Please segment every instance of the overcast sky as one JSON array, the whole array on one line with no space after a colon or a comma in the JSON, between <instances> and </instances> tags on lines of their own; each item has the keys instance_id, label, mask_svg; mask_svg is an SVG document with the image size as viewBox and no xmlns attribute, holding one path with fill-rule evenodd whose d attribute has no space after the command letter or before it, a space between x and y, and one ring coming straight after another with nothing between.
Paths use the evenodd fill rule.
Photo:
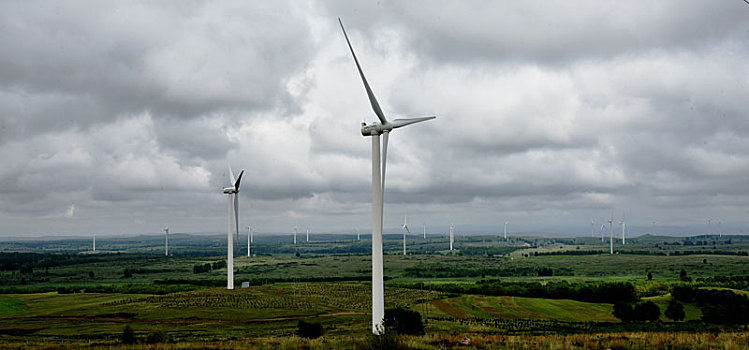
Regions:
<instances>
[{"instance_id":1,"label":"overcast sky","mask_svg":"<svg viewBox=\"0 0 749 350\"><path fill-rule=\"evenodd\" d=\"M724 230L749 228L749 7L742 0L614 1L194 1L5 1L0 7L0 237L18 236L157 233L168 224L173 232L225 232L227 165L245 171L240 199L242 227L252 223L261 232L292 232L295 224L315 232L366 230L371 226L371 140L360 135L360 124L375 119L336 18L341 17L373 89L388 118L436 115L438 119L393 131L389 148L385 200L385 227L398 228L407 209L411 228L426 222L429 232L445 232L452 221L457 232L500 231L506 219L511 231L546 231L589 234L591 218L599 225L613 213L617 220L624 214L633 232L647 232L653 224L690 227L690 233L708 231L707 218L722 222Z\"/></svg>"}]
</instances>

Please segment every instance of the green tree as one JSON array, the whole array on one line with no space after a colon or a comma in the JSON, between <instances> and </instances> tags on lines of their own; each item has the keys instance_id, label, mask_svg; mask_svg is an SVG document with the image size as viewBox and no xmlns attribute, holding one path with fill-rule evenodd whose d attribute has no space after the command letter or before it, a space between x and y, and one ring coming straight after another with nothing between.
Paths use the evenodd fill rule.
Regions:
<instances>
[{"instance_id":1,"label":"green tree","mask_svg":"<svg viewBox=\"0 0 749 350\"><path fill-rule=\"evenodd\" d=\"M664 315L668 318L674 321L680 321L684 319L685 315L684 308L682 304L674 300L669 303Z\"/></svg>"},{"instance_id":2,"label":"green tree","mask_svg":"<svg viewBox=\"0 0 749 350\"><path fill-rule=\"evenodd\" d=\"M634 311L632 305L629 303L619 302L614 304L612 314L623 322L630 322L634 320Z\"/></svg>"},{"instance_id":3,"label":"green tree","mask_svg":"<svg viewBox=\"0 0 749 350\"><path fill-rule=\"evenodd\" d=\"M313 323L307 322L301 319L298 323L297 334L301 337L312 339L320 337L323 333L323 327L318 323Z\"/></svg>"},{"instance_id":4,"label":"green tree","mask_svg":"<svg viewBox=\"0 0 749 350\"><path fill-rule=\"evenodd\" d=\"M648 272L647 277L648 281L651 281L653 277L652 272Z\"/></svg>"},{"instance_id":5,"label":"green tree","mask_svg":"<svg viewBox=\"0 0 749 350\"><path fill-rule=\"evenodd\" d=\"M136 343L136 339L135 334L133 330L130 326L131 325L126 325L121 336L121 342L124 344L132 344Z\"/></svg>"},{"instance_id":6,"label":"green tree","mask_svg":"<svg viewBox=\"0 0 749 350\"><path fill-rule=\"evenodd\" d=\"M646 301L646 302L638 304L634 307L634 313L636 320L641 321L657 321L660 317L660 309L654 302L650 301Z\"/></svg>"},{"instance_id":7,"label":"green tree","mask_svg":"<svg viewBox=\"0 0 749 350\"><path fill-rule=\"evenodd\" d=\"M409 310L402 308L385 309L384 322L385 333L392 332L397 334L424 335L424 327L421 318L421 316L418 312Z\"/></svg>"}]
</instances>

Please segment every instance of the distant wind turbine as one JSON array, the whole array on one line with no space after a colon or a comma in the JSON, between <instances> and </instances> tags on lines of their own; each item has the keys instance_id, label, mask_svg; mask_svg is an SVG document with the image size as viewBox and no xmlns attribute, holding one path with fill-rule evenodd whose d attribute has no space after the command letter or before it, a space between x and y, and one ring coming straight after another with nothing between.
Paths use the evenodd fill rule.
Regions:
<instances>
[{"instance_id":1,"label":"distant wind turbine","mask_svg":"<svg viewBox=\"0 0 749 350\"><path fill-rule=\"evenodd\" d=\"M613 254L613 214L613 210L612 213L611 217L608 221L609 225L610 241L610 254Z\"/></svg>"},{"instance_id":2,"label":"distant wind turbine","mask_svg":"<svg viewBox=\"0 0 749 350\"><path fill-rule=\"evenodd\" d=\"M165 232L165 256L168 256L168 242L169 226L165 227L163 231Z\"/></svg>"},{"instance_id":3,"label":"distant wind turbine","mask_svg":"<svg viewBox=\"0 0 749 350\"><path fill-rule=\"evenodd\" d=\"M453 251L454 239L454 224L451 223L450 226L449 236L450 246L450 251Z\"/></svg>"},{"instance_id":4,"label":"distant wind turbine","mask_svg":"<svg viewBox=\"0 0 749 350\"><path fill-rule=\"evenodd\" d=\"M404 216L404 223L402 227L404 231L403 232L403 255L407 255L406 250L406 233L410 234L410 232L407 225L407 211Z\"/></svg>"},{"instance_id":5,"label":"distant wind turbine","mask_svg":"<svg viewBox=\"0 0 749 350\"><path fill-rule=\"evenodd\" d=\"M233 231L239 230L239 197L238 195L242 176L244 171L242 170L236 180L230 166L229 167L229 173L233 186L224 188L223 193L228 195L228 224L227 247L227 289L234 289L233 252L234 248L233 235Z\"/></svg>"},{"instance_id":6,"label":"distant wind turbine","mask_svg":"<svg viewBox=\"0 0 749 350\"><path fill-rule=\"evenodd\" d=\"M622 245L625 245L625 235L626 225L625 216L623 212L622 218L620 221L622 237Z\"/></svg>"},{"instance_id":7,"label":"distant wind turbine","mask_svg":"<svg viewBox=\"0 0 749 350\"><path fill-rule=\"evenodd\" d=\"M509 222L510 221L505 221L504 224L504 239L507 240L507 226Z\"/></svg>"},{"instance_id":8,"label":"distant wind turbine","mask_svg":"<svg viewBox=\"0 0 749 350\"><path fill-rule=\"evenodd\" d=\"M251 255L251 250L252 232L252 228L253 227L249 226L247 227L248 231L247 242L247 257L250 257Z\"/></svg>"},{"instance_id":9,"label":"distant wind turbine","mask_svg":"<svg viewBox=\"0 0 749 350\"><path fill-rule=\"evenodd\" d=\"M92 251L95 252L96 250L96 236L97 235L93 234L93 242Z\"/></svg>"},{"instance_id":10,"label":"distant wind turbine","mask_svg":"<svg viewBox=\"0 0 749 350\"><path fill-rule=\"evenodd\" d=\"M295 246L297 243L297 239L298 229L297 225L295 225L294 229L293 242Z\"/></svg>"},{"instance_id":11,"label":"distant wind turbine","mask_svg":"<svg viewBox=\"0 0 749 350\"><path fill-rule=\"evenodd\" d=\"M600 229L601 231L601 241L604 242L605 226L605 224L602 224Z\"/></svg>"},{"instance_id":12,"label":"distant wind turbine","mask_svg":"<svg viewBox=\"0 0 749 350\"><path fill-rule=\"evenodd\" d=\"M360 239L360 231L358 226L356 227L357 235L357 241L361 240Z\"/></svg>"},{"instance_id":13,"label":"distant wind turbine","mask_svg":"<svg viewBox=\"0 0 749 350\"><path fill-rule=\"evenodd\" d=\"M591 238L594 238L595 237L594 232L594 228L595 222L592 218L591 220Z\"/></svg>"},{"instance_id":14,"label":"distant wind turbine","mask_svg":"<svg viewBox=\"0 0 749 350\"><path fill-rule=\"evenodd\" d=\"M712 234L712 230L711 225L712 219L710 218L707 219L708 225L708 234L710 235Z\"/></svg>"},{"instance_id":15,"label":"distant wind turbine","mask_svg":"<svg viewBox=\"0 0 749 350\"><path fill-rule=\"evenodd\" d=\"M423 226L423 238L426 239L426 226L425 221L422 222Z\"/></svg>"},{"instance_id":16,"label":"distant wind turbine","mask_svg":"<svg viewBox=\"0 0 749 350\"><path fill-rule=\"evenodd\" d=\"M309 232L310 234L309 226L307 226L306 231L306 242L309 242Z\"/></svg>"},{"instance_id":17,"label":"distant wind turbine","mask_svg":"<svg viewBox=\"0 0 749 350\"><path fill-rule=\"evenodd\" d=\"M342 22L339 17L339 22L349 48L356 65L358 72L367 94L372 108L380 121L369 125L362 123L361 131L362 135L371 137L372 141L372 226L372 330L373 334L381 334L384 330L383 326L384 314L384 295L382 235L384 183L386 171L387 149L389 134L394 129L436 118L433 116L420 118L387 120L378 102L367 81L349 40ZM383 135L382 156L382 163L380 163L380 135Z\"/></svg>"}]
</instances>

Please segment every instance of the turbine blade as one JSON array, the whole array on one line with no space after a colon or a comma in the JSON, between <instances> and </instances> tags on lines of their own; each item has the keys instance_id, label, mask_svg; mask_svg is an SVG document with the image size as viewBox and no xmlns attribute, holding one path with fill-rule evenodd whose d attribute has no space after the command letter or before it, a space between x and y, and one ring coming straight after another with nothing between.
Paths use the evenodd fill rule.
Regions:
<instances>
[{"instance_id":1,"label":"turbine blade","mask_svg":"<svg viewBox=\"0 0 749 350\"><path fill-rule=\"evenodd\" d=\"M386 124L387 121L375 96L371 89L360 65L352 47L349 40L344 27L340 18L338 18L341 27L347 42L349 48L355 61L357 68L370 101L373 110L380 120L381 124Z\"/></svg>"},{"instance_id":2,"label":"turbine blade","mask_svg":"<svg viewBox=\"0 0 749 350\"><path fill-rule=\"evenodd\" d=\"M393 128L397 128L408 125L420 122L429 120L434 119L437 117L435 116L430 116L428 117L413 118L403 119L397 119L393 120L392 125L393 123Z\"/></svg>"},{"instance_id":3,"label":"turbine blade","mask_svg":"<svg viewBox=\"0 0 749 350\"><path fill-rule=\"evenodd\" d=\"M243 175L244 170L242 170L239 175L239 176L234 184L235 188L236 191L239 192L240 183Z\"/></svg>"},{"instance_id":4,"label":"turbine blade","mask_svg":"<svg viewBox=\"0 0 749 350\"><path fill-rule=\"evenodd\" d=\"M407 225L404 225L404 227L407 233L410 234L410 231Z\"/></svg>"},{"instance_id":5,"label":"turbine blade","mask_svg":"<svg viewBox=\"0 0 749 350\"><path fill-rule=\"evenodd\" d=\"M234 184L236 180L231 167L229 163L228 167L230 178L230 183Z\"/></svg>"},{"instance_id":6,"label":"turbine blade","mask_svg":"<svg viewBox=\"0 0 749 350\"><path fill-rule=\"evenodd\" d=\"M383 142L382 171L381 177L382 183L382 190L383 204L384 202L384 197L385 181L386 169L387 153L389 136L389 132L385 131L384 133L383 131Z\"/></svg>"}]
</instances>

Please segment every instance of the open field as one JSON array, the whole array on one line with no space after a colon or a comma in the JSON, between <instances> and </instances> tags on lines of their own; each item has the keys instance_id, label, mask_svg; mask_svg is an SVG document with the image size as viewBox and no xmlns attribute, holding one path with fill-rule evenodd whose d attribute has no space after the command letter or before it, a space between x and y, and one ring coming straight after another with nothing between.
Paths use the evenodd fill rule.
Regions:
<instances>
[{"instance_id":1,"label":"open field","mask_svg":"<svg viewBox=\"0 0 749 350\"><path fill-rule=\"evenodd\" d=\"M141 343L157 334L173 348L218 347L295 348L306 345L312 348L373 348L381 341L368 336L370 327L370 258L367 254L338 251L367 246L370 242L334 239L288 247L278 239L280 253L244 257L238 247L235 262L235 285L248 280L252 287L230 291L224 289L226 270L220 250L215 255L179 253L166 257L159 255L158 242L112 243L119 246L117 252L63 252L65 244L49 243L62 251L55 253L0 254L0 344L4 347L118 347L125 325L130 326ZM645 237L641 243L633 239L631 247L640 253L596 254L600 241L529 238L498 242L486 237L470 237L461 242L462 251L429 250L438 246L438 239L425 240L413 255L385 254L386 307L402 307L418 312L425 323L425 335L391 339L406 348L443 348L470 341L472 347L570 348L607 347L637 348L694 344L742 349L748 342L742 325L711 325L702 322L702 305L683 301L685 320L673 323L664 313L672 299L671 290L676 286L729 291L745 296L749 291L749 258L740 253L746 249L743 236L714 245L727 254L674 253L694 245L683 244L686 239ZM660 310L660 322L624 323L612 315L613 303L579 294L581 286L604 288L620 284L631 285L633 296L641 302L652 301ZM321 324L324 337L310 340L295 336L299 320ZM508 253L481 254L482 245ZM40 246L25 243L24 251L39 251ZM540 248L522 247L523 243L536 242ZM391 238L386 245L396 247L400 240ZM338 252L312 254L310 250ZM5 249L18 243L3 242ZM712 247L701 242L700 247Z\"/></svg>"}]
</instances>

